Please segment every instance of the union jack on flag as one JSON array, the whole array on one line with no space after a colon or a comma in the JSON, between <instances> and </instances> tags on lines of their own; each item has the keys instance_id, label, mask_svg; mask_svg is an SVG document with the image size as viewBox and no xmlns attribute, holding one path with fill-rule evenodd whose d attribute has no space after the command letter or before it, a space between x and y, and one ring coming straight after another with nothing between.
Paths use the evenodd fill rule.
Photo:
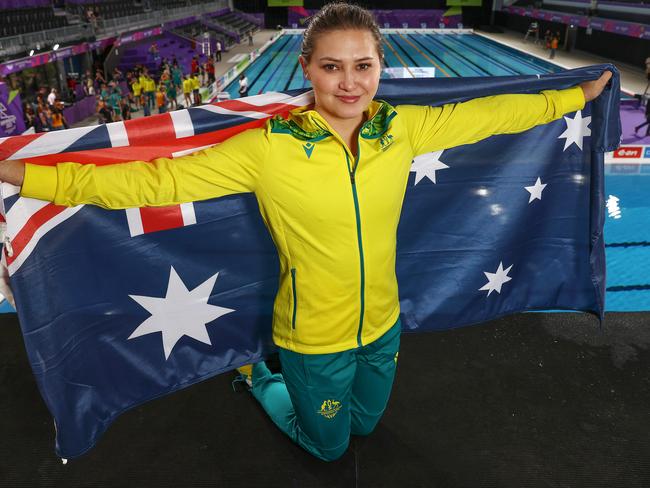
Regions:
<instances>
[{"instance_id":1,"label":"union jack on flag","mask_svg":"<svg viewBox=\"0 0 650 488\"><path fill-rule=\"evenodd\" d=\"M20 196L16 187L2 184L2 203L7 225L3 261L7 267L31 368L56 425L56 452L63 458L77 457L92 447L114 418L131 407L247 363L256 362L272 352L271 318L278 277L278 257L252 194L241 194L169 207L109 211L90 205L66 208ZM603 154L617 147L620 137L618 74L610 64L551 75L484 78L383 80L377 96L395 106L402 104L438 105L503 93L534 93L546 89L565 88L599 76L605 68L615 72L611 87L583 110L525 132L494 136L479 142L416 157L412 163L398 234L397 271L404 331L424 331L463 326L524 310L567 309L590 311L602 316L604 308ZM220 142L245 129L262 126L267 118L313 102L312 92L303 90L286 93L270 93L131 121L0 140L0 159L25 159L39 165L65 161L104 164L182 155Z\"/></svg>"}]
</instances>

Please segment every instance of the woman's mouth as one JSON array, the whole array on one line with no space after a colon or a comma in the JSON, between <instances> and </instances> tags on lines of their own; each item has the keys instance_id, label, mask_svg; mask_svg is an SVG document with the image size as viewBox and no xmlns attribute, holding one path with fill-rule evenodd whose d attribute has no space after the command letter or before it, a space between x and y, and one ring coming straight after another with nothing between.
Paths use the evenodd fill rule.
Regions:
<instances>
[{"instance_id":1,"label":"woman's mouth","mask_svg":"<svg viewBox=\"0 0 650 488\"><path fill-rule=\"evenodd\" d=\"M360 96L338 96L336 97L342 101L342 102L351 104L357 102L360 98Z\"/></svg>"}]
</instances>

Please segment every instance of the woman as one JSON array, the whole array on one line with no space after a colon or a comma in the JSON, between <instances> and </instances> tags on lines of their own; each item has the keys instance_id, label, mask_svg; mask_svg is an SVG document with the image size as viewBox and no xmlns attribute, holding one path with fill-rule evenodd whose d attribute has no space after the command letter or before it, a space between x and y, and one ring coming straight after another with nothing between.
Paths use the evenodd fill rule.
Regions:
<instances>
[{"instance_id":1,"label":"woman","mask_svg":"<svg viewBox=\"0 0 650 488\"><path fill-rule=\"evenodd\" d=\"M278 347L283 374L271 374L263 362L239 368L254 395L279 428L306 450L323 460L337 460L347 448L351 434L367 435L374 429L387 404L395 372L401 330L395 269L396 231L412 159L416 155L481 140L493 134L519 132L581 108L600 93L612 73L574 88L533 95L503 95L439 107L397 106L373 100L378 87L383 55L379 30L370 12L347 4L329 4L314 16L304 35L300 63L314 90L315 105L291 111L287 120L277 115L262 128L248 130L214 147L175 160L165 159L99 167L69 163L47 168L9 160L0 165L0 179L22 186L21 194L66 205L89 203L111 208L169 204L210 198L240 192L254 192L280 256L280 280L273 313L273 338Z\"/></svg>"}]
</instances>

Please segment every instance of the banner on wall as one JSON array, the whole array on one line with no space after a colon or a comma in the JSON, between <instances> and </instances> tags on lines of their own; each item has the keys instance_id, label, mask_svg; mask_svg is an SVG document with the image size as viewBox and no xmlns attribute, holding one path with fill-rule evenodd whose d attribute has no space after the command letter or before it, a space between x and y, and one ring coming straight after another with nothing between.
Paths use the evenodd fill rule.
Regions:
<instances>
[{"instance_id":1,"label":"banner on wall","mask_svg":"<svg viewBox=\"0 0 650 488\"><path fill-rule=\"evenodd\" d=\"M267 6L272 7L303 7L304 5L303 0L268 0Z\"/></svg>"},{"instance_id":2,"label":"banner on wall","mask_svg":"<svg viewBox=\"0 0 650 488\"><path fill-rule=\"evenodd\" d=\"M446 0L446 5L449 7L480 7L482 4L482 0Z\"/></svg>"},{"instance_id":3,"label":"banner on wall","mask_svg":"<svg viewBox=\"0 0 650 488\"><path fill-rule=\"evenodd\" d=\"M0 83L0 137L4 137L22 134L25 130L21 100L17 90L10 91L6 83Z\"/></svg>"}]
</instances>

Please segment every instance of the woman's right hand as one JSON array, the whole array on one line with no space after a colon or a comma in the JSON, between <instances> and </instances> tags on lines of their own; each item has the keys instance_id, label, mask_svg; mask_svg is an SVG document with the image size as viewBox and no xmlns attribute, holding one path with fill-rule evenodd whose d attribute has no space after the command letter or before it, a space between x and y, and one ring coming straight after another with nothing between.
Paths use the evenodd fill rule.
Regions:
<instances>
[{"instance_id":1,"label":"woman's right hand","mask_svg":"<svg viewBox=\"0 0 650 488\"><path fill-rule=\"evenodd\" d=\"M21 160L5 160L0 162L0 182L6 182L18 186L22 186L25 173L25 163Z\"/></svg>"}]
</instances>

